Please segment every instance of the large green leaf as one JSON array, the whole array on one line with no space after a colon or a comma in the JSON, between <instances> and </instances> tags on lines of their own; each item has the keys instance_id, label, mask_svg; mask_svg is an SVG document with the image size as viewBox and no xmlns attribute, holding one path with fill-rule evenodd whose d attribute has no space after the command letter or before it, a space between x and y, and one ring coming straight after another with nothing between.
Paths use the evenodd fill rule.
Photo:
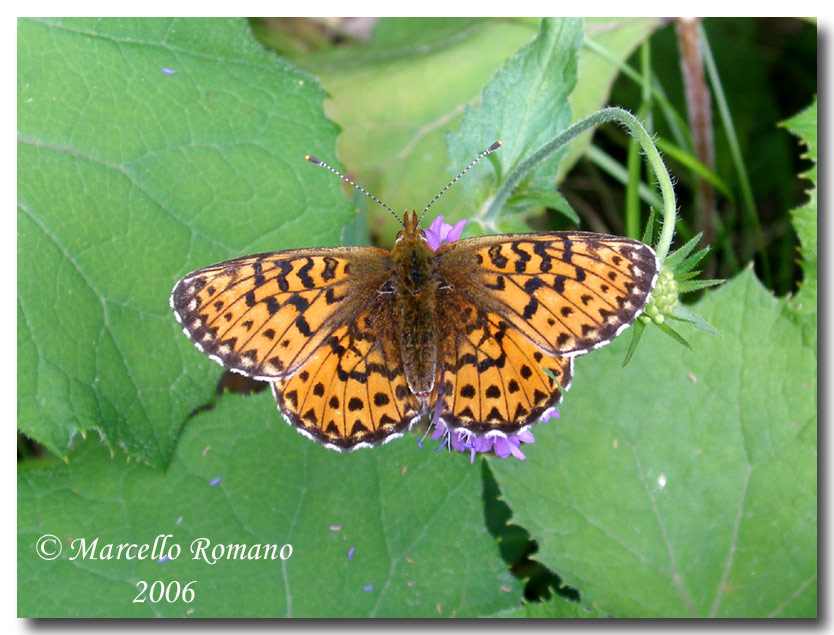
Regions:
<instances>
[{"instance_id":1,"label":"large green leaf","mask_svg":"<svg viewBox=\"0 0 834 635\"><path fill-rule=\"evenodd\" d=\"M74 434L96 428L107 442L157 466L168 463L186 414L209 398L219 370L183 337L168 307L168 294L178 278L194 268L246 253L321 244L337 244L340 230L351 214L336 179L302 160L308 152L331 158L337 128L322 115L323 91L316 81L260 48L242 20L83 19L61 20L21 19L18 33L18 427L61 457Z\"/></svg>"},{"instance_id":2,"label":"large green leaf","mask_svg":"<svg viewBox=\"0 0 834 635\"><path fill-rule=\"evenodd\" d=\"M145 465L113 460L96 438L81 445L69 466L57 461L33 462L18 472L18 615L53 617L189 616L198 617L400 617L479 616L518 605L520 588L501 561L497 545L484 529L481 472L463 456L418 449L412 436L370 451L340 454L316 446L283 423L268 392L255 397L223 396L215 410L195 416L186 427L170 466L164 474ZM154 559L74 559L73 541L84 537L87 547L97 537L99 554L106 543L152 543L157 535L172 534L169 543L181 546L180 557L161 563ZM190 546L197 538L208 538L213 545L260 544L293 545L289 560L221 560L214 564L192 559ZM187 583L196 579L194 602L133 603L139 580ZM40 560L34 547L43 534L55 534L64 550L55 560Z\"/></svg>"},{"instance_id":3,"label":"large green leaf","mask_svg":"<svg viewBox=\"0 0 834 635\"><path fill-rule=\"evenodd\" d=\"M817 308L817 169L817 104L815 100L808 108L787 120L781 124L798 136L801 142L807 146L807 152L802 156L813 162L812 167L801 175L810 181L812 185L807 191L808 201L792 212L792 220L800 242L801 248L803 279L798 293L792 304L796 309L804 312L816 314Z\"/></svg>"},{"instance_id":4,"label":"large green leaf","mask_svg":"<svg viewBox=\"0 0 834 635\"><path fill-rule=\"evenodd\" d=\"M816 341L808 319L788 310L786 301L772 298L749 270L700 302L695 309L724 335L719 338L695 331L688 334L694 353L650 329L637 356L624 371L620 365L627 343L624 339L577 361L573 385L561 410L562 420L535 429L537 441L523 462L494 461L493 469L515 523L525 527L541 547L535 557L580 591L584 602L612 616L810 617L816 615L816 492Z\"/></svg>"}]
</instances>

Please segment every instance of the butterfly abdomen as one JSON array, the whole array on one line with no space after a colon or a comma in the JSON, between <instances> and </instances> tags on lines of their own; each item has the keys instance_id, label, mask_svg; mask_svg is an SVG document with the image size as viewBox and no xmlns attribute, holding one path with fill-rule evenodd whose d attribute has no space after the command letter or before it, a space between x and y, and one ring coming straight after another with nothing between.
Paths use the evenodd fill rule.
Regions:
<instances>
[{"instance_id":1,"label":"butterfly abdomen","mask_svg":"<svg viewBox=\"0 0 834 635\"><path fill-rule=\"evenodd\" d=\"M394 250L395 328L401 347L403 366L409 388L425 405L426 399L434 388L437 371L437 361L438 331L436 313L436 293L440 284L434 254L420 235L407 234Z\"/></svg>"}]
</instances>

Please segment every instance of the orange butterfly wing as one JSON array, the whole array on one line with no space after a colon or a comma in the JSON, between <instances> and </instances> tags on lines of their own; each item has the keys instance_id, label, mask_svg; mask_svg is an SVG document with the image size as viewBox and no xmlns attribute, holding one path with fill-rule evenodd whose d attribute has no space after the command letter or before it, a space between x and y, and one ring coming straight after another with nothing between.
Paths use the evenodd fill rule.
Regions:
<instances>
[{"instance_id":1,"label":"orange butterfly wing","mask_svg":"<svg viewBox=\"0 0 834 635\"><path fill-rule=\"evenodd\" d=\"M355 319L373 299L384 282L390 277L391 253L375 248L341 247L320 249L308 249L260 254L235 259L200 269L187 275L176 284L170 298L170 304L185 333L199 349L224 367L256 379L271 381L291 375L338 330Z\"/></svg>"},{"instance_id":2,"label":"orange butterfly wing","mask_svg":"<svg viewBox=\"0 0 834 635\"><path fill-rule=\"evenodd\" d=\"M606 344L637 318L648 300L657 278L659 265L652 249L639 241L578 231L488 236L468 239L445 245L438 252L438 273L443 281L439 297L441 331L448 333L442 344L443 383L441 416L450 428L462 428L480 436L514 434L538 420L544 411L561 401L561 392L569 387L573 369L572 358Z\"/></svg>"},{"instance_id":3,"label":"orange butterfly wing","mask_svg":"<svg viewBox=\"0 0 834 635\"><path fill-rule=\"evenodd\" d=\"M394 321L392 316L393 302L390 295L380 295L369 310L352 322L341 327L292 376L273 384L273 393L283 414L300 432L332 449L345 450L376 445L400 436L420 417L418 402L407 386L401 354L391 329Z\"/></svg>"},{"instance_id":4,"label":"orange butterfly wing","mask_svg":"<svg viewBox=\"0 0 834 635\"><path fill-rule=\"evenodd\" d=\"M442 408L439 415L449 428L462 428L479 436L511 435L538 421L544 412L561 401L562 391L569 389L572 376L573 358L546 355L532 342L500 316L460 303L458 310L464 321L459 325L463 328L449 333L443 344L443 382L441 394Z\"/></svg>"},{"instance_id":5,"label":"orange butterfly wing","mask_svg":"<svg viewBox=\"0 0 834 635\"><path fill-rule=\"evenodd\" d=\"M549 355L570 356L582 354L606 344L636 319L648 300L657 278L659 266L653 250L641 242L621 237L582 232L545 232L477 237L445 245L438 252L438 274L453 287L457 295L479 308L494 311Z\"/></svg>"}]
</instances>

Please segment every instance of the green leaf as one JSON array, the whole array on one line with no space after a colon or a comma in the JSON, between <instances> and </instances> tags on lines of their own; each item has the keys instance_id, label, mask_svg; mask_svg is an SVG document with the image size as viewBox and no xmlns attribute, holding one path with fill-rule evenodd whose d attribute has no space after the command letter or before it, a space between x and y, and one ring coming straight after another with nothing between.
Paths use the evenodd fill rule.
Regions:
<instances>
[{"instance_id":1,"label":"green leaf","mask_svg":"<svg viewBox=\"0 0 834 635\"><path fill-rule=\"evenodd\" d=\"M501 175L506 176L522 161L566 128L572 120L568 99L576 83L578 51L582 41L582 20L543 18L538 37L514 55L499 69L483 90L480 104L476 107L467 107L459 132L446 134L452 165L464 165L492 142L501 138L505 145L494 156L501 167ZM465 183L478 204L497 189L495 173L481 170L467 176ZM549 158L527 177L528 187L539 188L554 184L560 154Z\"/></svg>"},{"instance_id":2,"label":"green leaf","mask_svg":"<svg viewBox=\"0 0 834 635\"><path fill-rule=\"evenodd\" d=\"M313 444L283 422L269 393L247 398L225 394L215 409L191 419L165 474L143 465L113 459L96 438L80 445L70 466L57 461L31 462L18 472L18 616L32 617L474 617L519 605L521 590L500 558L498 546L484 529L481 470L464 456L418 449L413 435L370 451L339 454ZM73 559L72 541L84 538L88 547L97 536L99 551L106 543L152 543L159 534L172 534L167 543L181 546L179 557L161 563L154 559ZM258 544L293 545L288 560L194 560L190 547L199 537L211 540L210 554L215 545ZM133 603L139 581L196 581L194 602ZM34 547L44 533L59 537L64 550L56 560L41 560Z\"/></svg>"},{"instance_id":3,"label":"green leaf","mask_svg":"<svg viewBox=\"0 0 834 635\"><path fill-rule=\"evenodd\" d=\"M625 367L629 364L644 334L647 327L647 324L641 320L637 320L631 327L631 338L621 366Z\"/></svg>"},{"instance_id":4,"label":"green leaf","mask_svg":"<svg viewBox=\"0 0 834 635\"><path fill-rule=\"evenodd\" d=\"M803 280L792 306L799 311L816 314L817 296L817 170L817 105L816 100L807 108L781 124L798 136L808 149L807 153L802 156L813 162L813 166L801 175L813 184L807 191L809 199L806 203L792 212L793 223L799 237Z\"/></svg>"},{"instance_id":5,"label":"green leaf","mask_svg":"<svg viewBox=\"0 0 834 635\"><path fill-rule=\"evenodd\" d=\"M543 206L554 210L565 216L574 224L579 225L580 219L567 200L557 191L553 189L532 189L518 195L510 198L508 202L510 206L516 206L520 204ZM529 227L525 231L529 231Z\"/></svg>"},{"instance_id":6,"label":"green leaf","mask_svg":"<svg viewBox=\"0 0 834 635\"><path fill-rule=\"evenodd\" d=\"M670 318L688 322L691 326L711 335L720 337L722 334L713 327L699 315L693 311L686 305L678 302L669 316ZM718 281L703 281L708 282L718 283Z\"/></svg>"},{"instance_id":7,"label":"green leaf","mask_svg":"<svg viewBox=\"0 0 834 635\"><path fill-rule=\"evenodd\" d=\"M690 350L693 350L692 347L686 339L665 322L660 323L655 325L660 331L664 333L683 346Z\"/></svg>"},{"instance_id":8,"label":"green leaf","mask_svg":"<svg viewBox=\"0 0 834 635\"><path fill-rule=\"evenodd\" d=\"M246 253L338 243L340 229L352 214L335 178L303 161L308 152L330 160L337 128L322 115L323 91L315 80L262 49L252 38L245 21L210 19L21 19L18 24L18 427L59 456L66 456L70 438L95 428L108 443L158 467L168 462L187 414L211 396L220 371L183 336L168 307L168 295L177 279L193 269Z\"/></svg>"},{"instance_id":9,"label":"green leaf","mask_svg":"<svg viewBox=\"0 0 834 635\"><path fill-rule=\"evenodd\" d=\"M499 618L565 618L569 619L586 618L604 618L608 616L595 608L587 608L578 603L557 596L549 601L540 603L526 602L520 607L501 611L491 616Z\"/></svg>"},{"instance_id":10,"label":"green leaf","mask_svg":"<svg viewBox=\"0 0 834 635\"><path fill-rule=\"evenodd\" d=\"M642 351L624 371L618 367L628 343L621 338L608 347L577 360L573 384L560 410L561 420L535 428L536 445L525 447L526 462L492 461L491 466L515 523L527 529L540 548L535 557L581 593L583 603L616 617L652 616L675 617L812 617L817 614L816 343L812 321L785 309L786 301L774 299L748 270L698 303L696 309L723 334L722 339L691 330L694 354L650 328L644 334Z\"/></svg>"},{"instance_id":11,"label":"green leaf","mask_svg":"<svg viewBox=\"0 0 834 635\"><path fill-rule=\"evenodd\" d=\"M679 292L681 295L695 291L723 284L724 280L714 279L689 279L689 277L693 277L699 274L701 272L690 272L692 273L685 274L679 278L678 287Z\"/></svg>"},{"instance_id":12,"label":"green leaf","mask_svg":"<svg viewBox=\"0 0 834 635\"><path fill-rule=\"evenodd\" d=\"M705 247L697 252L689 259L691 253L701 240L702 234L698 233L691 238L683 245L671 253L663 263L666 267L676 272L683 273L690 271L708 252L709 248Z\"/></svg>"},{"instance_id":13,"label":"green leaf","mask_svg":"<svg viewBox=\"0 0 834 635\"><path fill-rule=\"evenodd\" d=\"M327 113L343 129L338 141L339 157L360 183L398 212L406 208L421 210L450 179L447 169L449 163L444 136L447 130L457 128L466 104L476 102L484 85L506 59L535 36L538 24L536 19L492 19L391 18L380 20L368 45L301 57L292 60L317 76L331 97L327 104ZM472 215L473 205L464 188L454 187L446 193L433 210L455 220ZM392 244L400 226L384 210L371 207L368 211L375 214L372 224L383 244ZM456 173L475 158L475 152L454 168ZM489 165L485 160L474 172L491 173Z\"/></svg>"}]
</instances>

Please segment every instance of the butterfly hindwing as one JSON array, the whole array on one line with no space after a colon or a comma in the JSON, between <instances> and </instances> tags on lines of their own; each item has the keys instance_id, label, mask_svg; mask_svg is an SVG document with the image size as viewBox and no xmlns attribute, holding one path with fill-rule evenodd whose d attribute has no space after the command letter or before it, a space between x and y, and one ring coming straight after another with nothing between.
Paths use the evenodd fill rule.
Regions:
<instances>
[{"instance_id":1,"label":"butterfly hindwing","mask_svg":"<svg viewBox=\"0 0 834 635\"><path fill-rule=\"evenodd\" d=\"M515 329L499 315L483 311L459 302L446 302L445 307L455 307L454 314L460 328L451 331L443 341L443 380L441 417L450 428L463 428L479 436L496 434L505 436L513 434L538 421L544 412L561 401L562 391L568 389L572 376L573 358L557 357L544 354L534 343Z\"/></svg>"},{"instance_id":2,"label":"butterfly hindwing","mask_svg":"<svg viewBox=\"0 0 834 635\"><path fill-rule=\"evenodd\" d=\"M273 383L273 392L280 409L289 422L307 436L333 449L346 450L379 444L399 436L412 425L419 414L417 400L407 387L399 351L391 345L391 299L381 295L370 310L333 333L327 342L311 355L296 373L284 380Z\"/></svg>"}]
</instances>

